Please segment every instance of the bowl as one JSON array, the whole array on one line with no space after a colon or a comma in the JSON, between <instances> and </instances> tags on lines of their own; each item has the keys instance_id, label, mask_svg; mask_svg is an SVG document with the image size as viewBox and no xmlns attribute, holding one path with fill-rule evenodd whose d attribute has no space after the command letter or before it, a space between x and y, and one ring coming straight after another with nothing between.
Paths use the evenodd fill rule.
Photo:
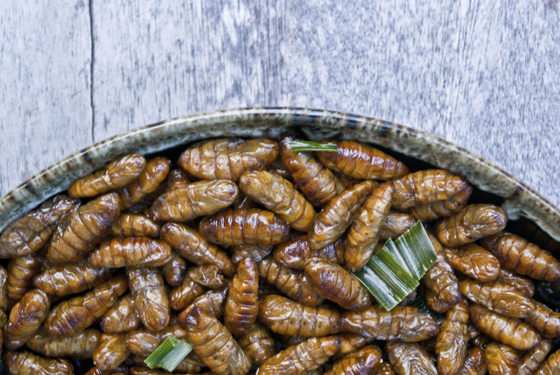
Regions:
<instances>
[{"instance_id":1,"label":"bowl","mask_svg":"<svg viewBox=\"0 0 560 375\"><path fill-rule=\"evenodd\" d=\"M511 175L483 159L460 147L420 131L381 120L344 113L302 108L247 108L224 110L190 115L160 122L130 131L97 143L70 156L49 167L27 180L0 199L0 232L16 218L32 209L49 197L67 189L72 182L100 168L120 155L133 152L145 155L164 152L174 163L188 143L203 139L218 137L278 137L281 133L289 131L302 133L311 140L319 141L329 138L354 140L375 145L402 161L413 170L435 167L449 170L465 178L475 187L469 203L487 202L501 205L509 214L508 228L513 230L554 253L557 258L560 253L560 215L560 211L543 197ZM92 361L72 361L76 374L84 374L92 365ZM7 374L6 368L0 367L0 375Z\"/></svg>"},{"instance_id":2,"label":"bowl","mask_svg":"<svg viewBox=\"0 0 560 375\"><path fill-rule=\"evenodd\" d=\"M97 143L74 154L54 164L27 180L0 199L0 232L16 218L35 207L47 198L68 188L72 182L98 169L120 155L132 152L143 154L152 154L205 138L237 136L242 137L275 137L288 130L298 130L312 140L319 141L328 138L355 140L380 146L386 150L392 151L426 163L432 166L449 170L465 178L481 191L494 195L493 203L499 203L508 213L510 220L527 219L536 224L553 239L560 242L560 211L543 197L511 175L492 164L464 149L434 136L411 128L377 119L333 111L299 108L256 108L232 109L195 114L163 121L127 132Z\"/></svg>"}]
</instances>

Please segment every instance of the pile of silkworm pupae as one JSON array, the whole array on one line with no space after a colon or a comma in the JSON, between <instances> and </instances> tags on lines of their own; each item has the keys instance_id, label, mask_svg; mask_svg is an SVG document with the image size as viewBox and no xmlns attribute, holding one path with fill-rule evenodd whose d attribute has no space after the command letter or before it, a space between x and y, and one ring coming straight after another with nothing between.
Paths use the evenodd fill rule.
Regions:
<instances>
[{"instance_id":1,"label":"pile of silkworm pupae","mask_svg":"<svg viewBox=\"0 0 560 375\"><path fill-rule=\"evenodd\" d=\"M73 374L72 360L92 360L94 367L86 374L169 374L161 369L148 369L143 360L169 336L189 340L194 349L178 366L174 373L243 375L255 370L259 375L462 374L560 374L560 351L552 352L553 340L560 337L560 314L532 298L535 280L560 282L560 262L545 250L515 234L506 232L507 213L494 204L466 204L473 190L467 181L445 170L410 171L402 162L370 146L351 141L335 141L338 152L296 152L289 147L294 135L284 135L279 139L218 139L199 142L183 151L174 170L166 157L145 158L136 154L124 155L98 171L73 183L65 195L58 195L12 223L0 235L0 256L8 266L0 268L0 319L4 366L13 374ZM413 294L391 311L384 310L350 272L360 270L387 239L399 237L420 219L425 225L438 258ZM418 292L432 311L447 314L441 325L430 315L406 304Z\"/></svg>"}]
</instances>

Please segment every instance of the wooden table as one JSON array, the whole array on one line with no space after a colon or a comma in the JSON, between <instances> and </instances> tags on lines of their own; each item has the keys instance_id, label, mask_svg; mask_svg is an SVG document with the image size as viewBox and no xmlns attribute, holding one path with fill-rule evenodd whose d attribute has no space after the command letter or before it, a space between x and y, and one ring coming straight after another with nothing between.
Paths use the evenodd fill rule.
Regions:
<instances>
[{"instance_id":1,"label":"wooden table","mask_svg":"<svg viewBox=\"0 0 560 375\"><path fill-rule=\"evenodd\" d=\"M560 192L556 185L560 177L560 5L558 0L480 1L373 1L297 0L233 1L119 0L111 1L89 0L1 0L0 13L0 195L43 168L73 152L118 133L167 118L214 109L253 106L301 106L332 109L381 118L427 131L467 148L517 176L558 205Z\"/></svg>"}]
</instances>

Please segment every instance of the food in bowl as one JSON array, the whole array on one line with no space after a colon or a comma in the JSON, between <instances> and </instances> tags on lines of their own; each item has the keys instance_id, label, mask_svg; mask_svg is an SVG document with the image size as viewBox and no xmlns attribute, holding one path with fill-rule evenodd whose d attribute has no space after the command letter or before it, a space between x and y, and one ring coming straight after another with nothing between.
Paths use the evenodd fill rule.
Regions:
<instances>
[{"instance_id":1,"label":"food in bowl","mask_svg":"<svg viewBox=\"0 0 560 375\"><path fill-rule=\"evenodd\" d=\"M560 282L560 262L545 250L506 230L506 210L489 202L468 203L474 188L463 178L444 170L410 170L403 162L371 146L352 141L324 141L335 149L319 151L299 151L293 145L302 138L287 134L280 139L222 139L202 141L185 149L174 168L166 157L145 158L136 154L126 155L72 184L67 195L59 195L13 222L0 236L0 256L8 261L8 270L0 268L0 307L5 319L3 360L10 373L72 373L73 365L67 358L92 359L94 367L88 373L150 373L143 360L169 337L190 341L194 348L174 370L185 373L248 374L254 367L258 374L355 373L441 374L480 373L486 366L545 374L558 363L558 352L552 354L551 340L560 338L560 315L533 298L534 280ZM384 242L404 235L418 219L425 225L437 259L421 280L420 287L389 312L380 306L354 273L363 268ZM409 304L416 294L428 307L421 310Z\"/></svg>"}]
</instances>

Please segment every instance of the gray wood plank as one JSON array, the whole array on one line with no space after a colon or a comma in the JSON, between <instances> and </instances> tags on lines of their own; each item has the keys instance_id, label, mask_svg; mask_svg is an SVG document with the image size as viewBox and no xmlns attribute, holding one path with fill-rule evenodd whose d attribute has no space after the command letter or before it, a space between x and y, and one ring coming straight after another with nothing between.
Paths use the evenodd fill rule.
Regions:
<instances>
[{"instance_id":1,"label":"gray wood plank","mask_svg":"<svg viewBox=\"0 0 560 375\"><path fill-rule=\"evenodd\" d=\"M560 140L560 19L557 1L456 1L435 2L421 1L372 2L366 1L341 3L335 0L290 3L286 25L288 42L285 46L286 76L282 104L332 109L372 116L421 129L471 150L515 175L558 205L560 197L556 182L560 176L560 150L556 145Z\"/></svg>"},{"instance_id":2,"label":"gray wood plank","mask_svg":"<svg viewBox=\"0 0 560 375\"><path fill-rule=\"evenodd\" d=\"M99 3L94 0L94 105L95 109L94 138L99 140L139 126L190 113L223 108L278 104L281 91L282 58L278 49L282 35L283 0L249 1L210 1L196 0L180 5L174 0L154 1L120 1Z\"/></svg>"},{"instance_id":3,"label":"gray wood plank","mask_svg":"<svg viewBox=\"0 0 560 375\"><path fill-rule=\"evenodd\" d=\"M91 45L90 40L88 3L83 0L47 0L40 2L24 0L1 0L0 6L0 194L4 194L34 174L72 152L91 144L90 68Z\"/></svg>"}]
</instances>

